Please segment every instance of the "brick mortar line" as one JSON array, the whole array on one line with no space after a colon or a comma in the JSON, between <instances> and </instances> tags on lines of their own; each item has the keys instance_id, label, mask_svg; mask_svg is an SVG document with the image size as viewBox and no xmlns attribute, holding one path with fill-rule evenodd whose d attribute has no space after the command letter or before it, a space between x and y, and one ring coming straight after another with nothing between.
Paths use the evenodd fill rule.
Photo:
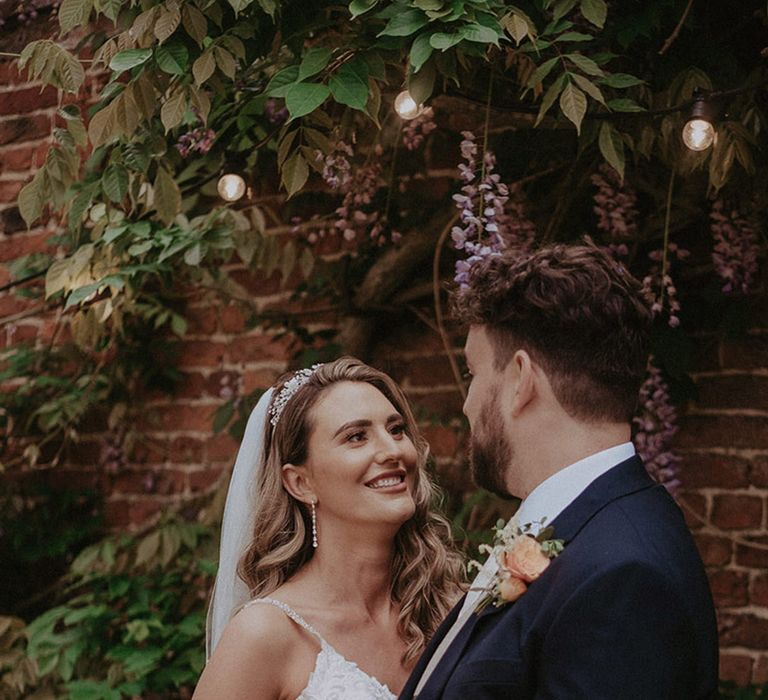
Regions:
<instances>
[{"instance_id":1,"label":"brick mortar line","mask_svg":"<svg viewBox=\"0 0 768 700\"><path fill-rule=\"evenodd\" d=\"M768 418L768 411L764 410L743 408L735 409L716 408L712 409L702 408L693 408L685 411L680 417L683 418L690 416L706 416L721 417L725 416L740 417L759 417Z\"/></svg>"},{"instance_id":2,"label":"brick mortar line","mask_svg":"<svg viewBox=\"0 0 768 700\"><path fill-rule=\"evenodd\" d=\"M724 377L748 377L753 376L768 377L768 367L764 368L742 369L732 368L728 369L704 371L700 372L693 372L689 375L693 380Z\"/></svg>"},{"instance_id":3,"label":"brick mortar line","mask_svg":"<svg viewBox=\"0 0 768 700\"><path fill-rule=\"evenodd\" d=\"M757 457L768 456L768 449L750 448L711 447L706 448L678 448L677 452L684 456L687 455L701 455L714 454L720 456L725 456L742 457L747 459Z\"/></svg>"},{"instance_id":4,"label":"brick mortar line","mask_svg":"<svg viewBox=\"0 0 768 700\"><path fill-rule=\"evenodd\" d=\"M768 620L768 609L764 606L760 606L751 604L747 606L721 607L717 609L722 613L731 614L740 616L749 615L753 615L761 620Z\"/></svg>"}]
</instances>

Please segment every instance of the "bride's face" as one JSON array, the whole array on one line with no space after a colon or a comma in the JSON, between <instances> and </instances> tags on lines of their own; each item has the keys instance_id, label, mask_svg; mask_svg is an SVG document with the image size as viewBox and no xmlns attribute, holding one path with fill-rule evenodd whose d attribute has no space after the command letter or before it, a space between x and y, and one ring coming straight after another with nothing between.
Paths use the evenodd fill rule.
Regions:
<instances>
[{"instance_id":1,"label":"bride's face","mask_svg":"<svg viewBox=\"0 0 768 700\"><path fill-rule=\"evenodd\" d=\"M324 391L311 411L307 461L305 465L312 482L318 502L318 517L320 528L331 519L351 523L379 523L399 526L414 515L415 509L412 493L417 461L417 451L405 431L405 421L390 401L375 387L365 382L342 381L334 384Z\"/></svg>"}]
</instances>

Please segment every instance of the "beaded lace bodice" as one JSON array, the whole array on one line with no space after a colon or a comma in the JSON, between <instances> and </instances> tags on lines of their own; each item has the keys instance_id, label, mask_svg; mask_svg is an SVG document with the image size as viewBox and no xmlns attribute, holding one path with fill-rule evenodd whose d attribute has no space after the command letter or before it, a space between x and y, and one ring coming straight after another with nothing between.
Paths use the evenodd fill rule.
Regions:
<instances>
[{"instance_id":1,"label":"beaded lace bodice","mask_svg":"<svg viewBox=\"0 0 768 700\"><path fill-rule=\"evenodd\" d=\"M319 633L297 613L284 602L269 598L251 600L245 607L258 603L275 605L295 622L317 638L321 646L317 656L315 667L309 678L308 684L296 700L396 700L396 696L383 684L376 679L362 671L355 663L348 660L327 643Z\"/></svg>"}]
</instances>

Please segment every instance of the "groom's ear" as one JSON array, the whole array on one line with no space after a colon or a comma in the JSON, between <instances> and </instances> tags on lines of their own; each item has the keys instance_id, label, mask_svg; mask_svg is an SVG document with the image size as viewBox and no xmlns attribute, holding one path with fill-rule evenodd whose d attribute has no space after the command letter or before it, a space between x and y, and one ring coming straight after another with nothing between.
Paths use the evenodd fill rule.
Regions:
<instances>
[{"instance_id":1,"label":"groom's ear","mask_svg":"<svg viewBox=\"0 0 768 700\"><path fill-rule=\"evenodd\" d=\"M285 488L293 497L302 502L306 503L310 503L317 500L309 476L305 467L287 463L282 466L282 481Z\"/></svg>"},{"instance_id":2,"label":"groom's ear","mask_svg":"<svg viewBox=\"0 0 768 700\"><path fill-rule=\"evenodd\" d=\"M509 377L505 377L513 391L511 399L510 410L513 416L519 415L522 411L532 400L536 394L536 368L531 357L526 350L517 350L505 369L505 374L509 373Z\"/></svg>"}]
</instances>

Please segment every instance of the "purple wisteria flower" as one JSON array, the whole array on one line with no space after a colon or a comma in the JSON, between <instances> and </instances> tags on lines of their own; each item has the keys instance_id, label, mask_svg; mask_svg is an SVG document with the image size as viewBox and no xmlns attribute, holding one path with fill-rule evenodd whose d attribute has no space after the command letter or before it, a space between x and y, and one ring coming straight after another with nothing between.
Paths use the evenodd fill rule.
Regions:
<instances>
[{"instance_id":1,"label":"purple wisteria flower","mask_svg":"<svg viewBox=\"0 0 768 700\"><path fill-rule=\"evenodd\" d=\"M176 147L183 158L186 158L194 152L204 155L208 153L212 146L217 134L211 129L201 126L180 136L178 141Z\"/></svg>"},{"instance_id":2,"label":"purple wisteria flower","mask_svg":"<svg viewBox=\"0 0 768 700\"><path fill-rule=\"evenodd\" d=\"M753 217L744 216L736 209L728 210L723 200L717 200L712 206L710 213L711 229L715 243L712 258L715 270L724 282L722 291L726 293L748 293L758 271L758 258L760 250L757 232L757 223Z\"/></svg>"},{"instance_id":3,"label":"purple wisteria flower","mask_svg":"<svg viewBox=\"0 0 768 700\"><path fill-rule=\"evenodd\" d=\"M280 106L279 101L274 98L270 98L266 101L265 108L265 114L268 120L272 124L279 125L284 123L289 118L289 111L285 105Z\"/></svg>"},{"instance_id":4,"label":"purple wisteria flower","mask_svg":"<svg viewBox=\"0 0 768 700\"><path fill-rule=\"evenodd\" d=\"M636 191L625 181L621 182L615 170L604 162L597 172L591 176L591 181L597 188L594 198L595 205L592 210L598 215L597 229L604 234L607 245L602 247L616 260L627 256L629 251L625 241L633 238L637 231L637 220L638 216Z\"/></svg>"},{"instance_id":5,"label":"purple wisteria flower","mask_svg":"<svg viewBox=\"0 0 768 700\"><path fill-rule=\"evenodd\" d=\"M670 399L668 385L657 367L650 365L648 375L640 390L638 411L633 420L635 431L634 442L639 456L643 459L646 469L655 480L666 487L675 496L680 486L679 473L680 457L671 448L672 441L678 430L676 410Z\"/></svg>"},{"instance_id":6,"label":"purple wisteria flower","mask_svg":"<svg viewBox=\"0 0 768 700\"><path fill-rule=\"evenodd\" d=\"M430 107L426 107L419 116L409 121L405 122L403 129L402 142L406 149L410 151L415 151L424 141L427 135L436 129L437 125L434 120L434 110Z\"/></svg>"},{"instance_id":7,"label":"purple wisteria flower","mask_svg":"<svg viewBox=\"0 0 768 700\"><path fill-rule=\"evenodd\" d=\"M689 251L678 247L676 243L669 243L667 250L667 263L666 270L662 275L662 264L664 252L661 248L650 253L648 257L656 263L645 277L642 283L644 292L651 303L651 310L655 316L661 314L666 307L669 315L668 324L672 327L677 327L681 323L678 314L681 307L677 295L677 289L670 272L674 259L683 260L689 256Z\"/></svg>"},{"instance_id":8,"label":"purple wisteria flower","mask_svg":"<svg viewBox=\"0 0 768 700\"><path fill-rule=\"evenodd\" d=\"M461 289L466 287L470 270L475 263L485 258L500 254L502 250L511 247L524 254L530 250L535 234L535 228L525 214L525 202L523 192L515 187L514 196L510 199L510 191L495 171L496 159L490 150L483 155L483 168L478 168L477 158L478 148L474 134L464 130L460 149L463 162L459 164L460 179L464 183L459 194L452 195L459 212L459 224L452 228L451 235L454 248L465 251L467 258L456 262L454 279Z\"/></svg>"}]
</instances>

